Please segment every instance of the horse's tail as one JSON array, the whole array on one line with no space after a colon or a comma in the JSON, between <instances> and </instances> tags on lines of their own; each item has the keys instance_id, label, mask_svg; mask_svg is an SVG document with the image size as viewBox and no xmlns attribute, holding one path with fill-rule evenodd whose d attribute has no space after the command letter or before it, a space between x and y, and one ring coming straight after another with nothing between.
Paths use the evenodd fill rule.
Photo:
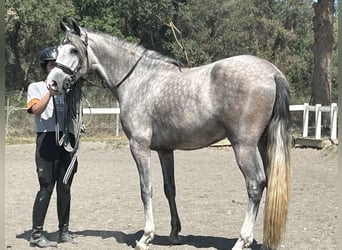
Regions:
<instances>
[{"instance_id":1,"label":"horse's tail","mask_svg":"<svg viewBox=\"0 0 342 250\"><path fill-rule=\"evenodd\" d=\"M289 129L290 127L290 120L289 102L290 96L288 83L283 75L275 75L274 77L276 84L276 94L275 103L273 108L273 112L267 135L268 139L267 146L267 193L264 211L264 245L269 249L276 249L280 244L280 242L285 233L288 210L290 186L291 165L290 162L291 138Z\"/></svg>"}]
</instances>

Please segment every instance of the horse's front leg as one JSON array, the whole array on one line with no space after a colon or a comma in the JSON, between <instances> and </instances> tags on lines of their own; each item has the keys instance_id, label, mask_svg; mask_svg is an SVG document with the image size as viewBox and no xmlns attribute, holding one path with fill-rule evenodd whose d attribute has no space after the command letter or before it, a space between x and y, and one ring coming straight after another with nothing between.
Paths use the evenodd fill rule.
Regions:
<instances>
[{"instance_id":1,"label":"horse's front leg","mask_svg":"<svg viewBox=\"0 0 342 250\"><path fill-rule=\"evenodd\" d=\"M181 230L181 225L178 214L175 199L176 194L176 190L174 176L174 156L173 151L158 151L158 153L162 168L164 184L164 193L167 198L169 205L171 216L171 226L170 239L172 244L180 244L180 239L178 235Z\"/></svg>"},{"instance_id":2,"label":"horse's front leg","mask_svg":"<svg viewBox=\"0 0 342 250\"><path fill-rule=\"evenodd\" d=\"M146 143L142 143L135 140L130 140L130 148L138 169L140 181L141 197L143 204L144 208L145 220L145 224L144 233L140 240L136 242L136 250L147 250L150 243L154 236L155 227L154 225L152 203L152 183L151 179L150 158L151 151L147 145L146 147Z\"/></svg>"}]
</instances>

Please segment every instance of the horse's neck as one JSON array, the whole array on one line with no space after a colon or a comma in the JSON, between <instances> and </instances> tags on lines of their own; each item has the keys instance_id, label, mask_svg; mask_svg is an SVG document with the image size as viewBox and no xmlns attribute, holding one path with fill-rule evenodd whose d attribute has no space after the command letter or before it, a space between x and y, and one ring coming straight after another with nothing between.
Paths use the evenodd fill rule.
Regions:
<instances>
[{"instance_id":1,"label":"horse's neck","mask_svg":"<svg viewBox=\"0 0 342 250\"><path fill-rule=\"evenodd\" d=\"M127 44L114 38L106 37L101 37L101 35L96 34L92 34L89 38L92 47L98 64L95 69L106 82L106 85L117 99L120 103L121 96L127 96L127 92L137 89L139 84L153 84L151 81L145 82L140 79L147 74L152 74L157 71L161 74L163 73L159 72L164 70L169 72L171 66L175 72L179 72L179 70L176 66L162 60L158 60L158 57L152 60L148 55L151 51L133 45L128 43Z\"/></svg>"},{"instance_id":2,"label":"horse's neck","mask_svg":"<svg viewBox=\"0 0 342 250\"><path fill-rule=\"evenodd\" d=\"M93 52L95 57L93 68L106 82L107 87L111 89L116 87L124 77L129 71L134 64L138 57L136 54L127 52L127 48L122 48L117 40L108 41L108 38L106 37L101 38L101 36L97 34L93 34L90 36L91 40L90 47L93 48Z\"/></svg>"}]
</instances>

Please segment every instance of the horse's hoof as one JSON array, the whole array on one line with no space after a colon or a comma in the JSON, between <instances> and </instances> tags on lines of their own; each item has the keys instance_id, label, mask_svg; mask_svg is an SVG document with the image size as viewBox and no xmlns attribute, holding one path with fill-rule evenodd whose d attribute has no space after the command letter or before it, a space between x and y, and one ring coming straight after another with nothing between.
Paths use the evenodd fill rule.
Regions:
<instances>
[{"instance_id":1,"label":"horse's hoof","mask_svg":"<svg viewBox=\"0 0 342 250\"><path fill-rule=\"evenodd\" d=\"M233 250L243 250L243 248L234 246L232 249Z\"/></svg>"},{"instance_id":2,"label":"horse's hoof","mask_svg":"<svg viewBox=\"0 0 342 250\"><path fill-rule=\"evenodd\" d=\"M232 250L244 250L242 249L246 246L245 245L244 241L240 238L239 238L233 247Z\"/></svg>"},{"instance_id":3,"label":"horse's hoof","mask_svg":"<svg viewBox=\"0 0 342 250\"><path fill-rule=\"evenodd\" d=\"M147 244L136 241L136 245L135 250L148 250L149 248Z\"/></svg>"},{"instance_id":4,"label":"horse's hoof","mask_svg":"<svg viewBox=\"0 0 342 250\"><path fill-rule=\"evenodd\" d=\"M171 245L180 245L181 243L180 237L178 235L176 236L170 236L169 238Z\"/></svg>"}]
</instances>

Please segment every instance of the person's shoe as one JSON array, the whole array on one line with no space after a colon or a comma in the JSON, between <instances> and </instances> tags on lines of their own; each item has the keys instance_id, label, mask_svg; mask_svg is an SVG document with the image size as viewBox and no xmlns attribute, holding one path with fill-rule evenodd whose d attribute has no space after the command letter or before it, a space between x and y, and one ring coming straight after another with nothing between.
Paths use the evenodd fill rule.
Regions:
<instances>
[{"instance_id":1,"label":"person's shoe","mask_svg":"<svg viewBox=\"0 0 342 250\"><path fill-rule=\"evenodd\" d=\"M29 240L31 248L32 247L46 248L49 247L57 247L57 242L50 241L42 234L36 237L35 238L32 234Z\"/></svg>"},{"instance_id":2,"label":"person's shoe","mask_svg":"<svg viewBox=\"0 0 342 250\"><path fill-rule=\"evenodd\" d=\"M67 243L78 244L78 242L74 240L74 236L72 235L71 235L69 231L61 231L60 233L59 231L59 235L58 242L61 243Z\"/></svg>"}]
</instances>

